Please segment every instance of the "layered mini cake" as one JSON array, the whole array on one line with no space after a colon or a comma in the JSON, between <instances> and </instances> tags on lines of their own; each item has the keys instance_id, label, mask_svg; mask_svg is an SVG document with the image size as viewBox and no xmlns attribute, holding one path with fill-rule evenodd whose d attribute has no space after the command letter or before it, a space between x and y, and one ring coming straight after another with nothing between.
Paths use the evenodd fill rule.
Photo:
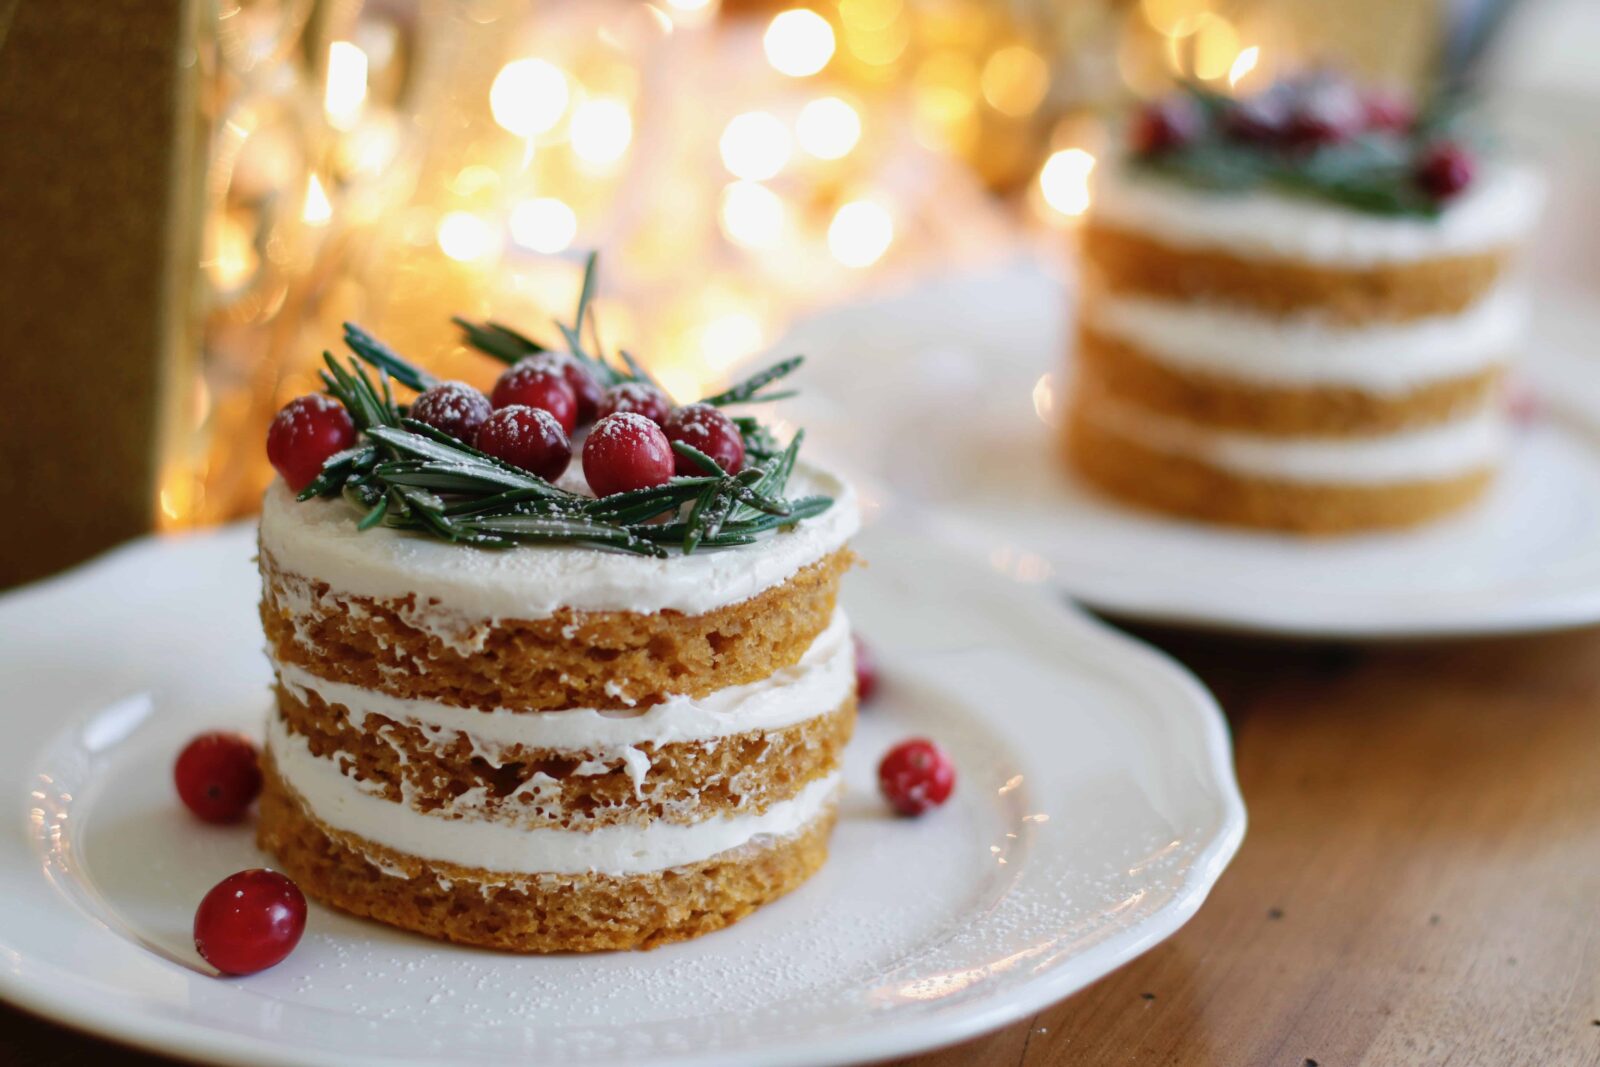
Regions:
<instances>
[{"instance_id":1,"label":"layered mini cake","mask_svg":"<svg viewBox=\"0 0 1600 1067\"><path fill-rule=\"evenodd\" d=\"M1334 533L1411 525L1455 510L1481 494L1500 460L1507 434L1496 387L1520 337L1523 306L1506 281L1508 261L1534 221L1541 193L1531 173L1504 163L1485 165L1386 97L1381 108L1336 80L1317 78L1279 86L1243 103L1190 94L1153 105L1135 124L1133 153L1099 173L1083 241L1087 280L1078 324L1074 387L1065 432L1071 465L1093 484L1126 502L1202 520L1307 533Z\"/></svg>"},{"instance_id":2,"label":"layered mini cake","mask_svg":"<svg viewBox=\"0 0 1600 1067\"><path fill-rule=\"evenodd\" d=\"M267 492L260 527L261 615L276 679L276 706L267 729L259 839L310 897L355 914L454 942L527 952L646 948L720 929L800 884L824 861L840 788L840 755L853 730L856 701L851 633L836 598L858 518L852 491L831 475L796 462L797 441L779 450L752 420L741 420L739 449L715 435L735 422L697 411L693 446L666 451L666 471L595 500L587 484L627 482L652 455L646 447L617 464L617 424L646 445L668 436L635 412L608 414L587 434L584 469L532 481L489 451L489 430L461 447L412 417L437 405L393 406L394 427L355 425L364 438L324 459L316 479L303 487L278 482ZM382 485L363 482L361 447L392 451L366 468ZM691 474L673 475L673 457L689 461ZM430 484L419 498L400 490Z\"/></svg>"}]
</instances>

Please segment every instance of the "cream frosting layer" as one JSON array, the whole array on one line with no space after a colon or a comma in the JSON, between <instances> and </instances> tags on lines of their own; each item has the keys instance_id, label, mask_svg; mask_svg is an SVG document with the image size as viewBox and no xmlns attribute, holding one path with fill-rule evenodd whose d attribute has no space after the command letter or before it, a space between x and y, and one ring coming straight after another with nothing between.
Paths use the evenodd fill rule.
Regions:
<instances>
[{"instance_id":1,"label":"cream frosting layer","mask_svg":"<svg viewBox=\"0 0 1600 1067\"><path fill-rule=\"evenodd\" d=\"M1388 434L1358 437L1285 437L1218 431L1096 396L1085 400L1082 414L1107 431L1153 449L1197 460L1221 469L1251 476L1314 484L1346 484L1376 486L1445 479L1494 465L1504 448L1508 432L1503 415L1492 406L1440 425Z\"/></svg>"},{"instance_id":2,"label":"cream frosting layer","mask_svg":"<svg viewBox=\"0 0 1600 1067\"><path fill-rule=\"evenodd\" d=\"M791 496L819 494L835 498L827 512L750 545L658 559L581 547L528 545L505 550L471 549L408 532L383 528L358 532L355 509L341 499L299 502L279 479L266 492L260 524L261 544L282 570L326 583L338 595L393 599L417 597L417 623L448 632L503 619L545 619L564 606L578 611L677 612L701 614L749 599L839 549L859 527L859 511L853 489L829 472L798 464L787 488Z\"/></svg>"},{"instance_id":3,"label":"cream frosting layer","mask_svg":"<svg viewBox=\"0 0 1600 1067\"><path fill-rule=\"evenodd\" d=\"M1102 292L1085 302L1085 324L1098 333L1126 344L1174 368L1255 384L1290 387L1340 386L1383 396L1400 396L1430 383L1475 375L1506 361L1515 349L1525 318L1525 302L1513 291L1502 288L1460 313L1405 322L1343 325L1312 315L1274 316L1238 307Z\"/></svg>"},{"instance_id":4,"label":"cream frosting layer","mask_svg":"<svg viewBox=\"0 0 1600 1067\"><path fill-rule=\"evenodd\" d=\"M1198 189L1174 180L1136 173L1125 167L1097 168L1091 209L1097 219L1117 228L1145 234L1171 247L1220 250L1336 266L1357 267L1485 252L1515 245L1533 228L1543 199L1543 183L1527 168L1503 164L1484 168L1478 179L1436 218L1385 216L1365 213L1315 199L1262 190L1234 194Z\"/></svg>"},{"instance_id":5,"label":"cream frosting layer","mask_svg":"<svg viewBox=\"0 0 1600 1067\"><path fill-rule=\"evenodd\" d=\"M498 821L420 813L408 805L370 794L332 760L316 757L302 739L290 733L275 716L267 730L267 745L279 774L319 820L336 829L410 856L512 875L599 873L626 876L662 870L703 860L762 838L791 836L811 824L835 800L841 780L838 772L807 784L796 796L755 815L721 816L686 825L658 821L644 826L616 825L585 830L529 829Z\"/></svg>"},{"instance_id":6,"label":"cream frosting layer","mask_svg":"<svg viewBox=\"0 0 1600 1067\"><path fill-rule=\"evenodd\" d=\"M845 701L855 680L850 625L841 608L796 664L780 669L761 681L721 689L700 698L676 695L646 708L620 710L583 708L554 711L478 710L426 700L398 697L367 688L324 679L293 663L275 663L280 682L297 697L313 692L326 703L345 706L357 727L369 713L420 729L443 744L452 743L458 736L467 738L476 754L497 767L505 762L501 755L513 746L599 753L606 757L624 756L641 746L712 740L740 733L772 731L792 726L835 710Z\"/></svg>"}]
</instances>

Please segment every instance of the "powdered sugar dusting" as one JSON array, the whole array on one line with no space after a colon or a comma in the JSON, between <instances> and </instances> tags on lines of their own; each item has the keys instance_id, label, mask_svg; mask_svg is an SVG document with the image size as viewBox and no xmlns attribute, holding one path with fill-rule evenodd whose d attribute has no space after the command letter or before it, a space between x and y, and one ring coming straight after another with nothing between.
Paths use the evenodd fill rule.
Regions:
<instances>
[{"instance_id":1,"label":"powdered sugar dusting","mask_svg":"<svg viewBox=\"0 0 1600 1067\"><path fill-rule=\"evenodd\" d=\"M652 612L670 609L696 615L751 598L840 548L860 527L855 492L832 474L798 464L788 488L789 496L832 495L835 504L819 516L763 537L757 544L659 559L564 545L524 545L497 551L471 548L404 531L382 528L358 532L356 510L340 498L298 502L280 480L268 489L263 506L260 541L282 571L324 581L337 593L394 600L414 595L418 624L470 650L480 638L474 627L502 619L539 619L565 606L578 610Z\"/></svg>"}]
</instances>

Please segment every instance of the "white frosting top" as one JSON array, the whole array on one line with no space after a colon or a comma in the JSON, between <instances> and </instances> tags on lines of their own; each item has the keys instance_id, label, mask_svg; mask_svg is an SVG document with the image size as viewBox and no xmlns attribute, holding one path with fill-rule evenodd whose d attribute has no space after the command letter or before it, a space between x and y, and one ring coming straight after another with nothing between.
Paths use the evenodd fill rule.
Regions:
<instances>
[{"instance_id":1,"label":"white frosting top","mask_svg":"<svg viewBox=\"0 0 1600 1067\"><path fill-rule=\"evenodd\" d=\"M418 729L448 745L459 735L467 737L477 754L494 766L503 765L502 753L513 746L596 752L611 756L647 743L657 745L716 739L738 733L778 730L835 710L847 697L854 680L854 660L848 620L840 609L797 664L780 669L761 681L721 689L702 697L674 696L647 708L620 710L574 709L556 711L478 710L425 700L402 698L345 683L325 680L294 664L276 663L279 679L297 696L313 691L327 703L345 706L357 727L369 712Z\"/></svg>"},{"instance_id":2,"label":"white frosting top","mask_svg":"<svg viewBox=\"0 0 1600 1067\"><path fill-rule=\"evenodd\" d=\"M276 715L268 726L267 743L278 772L323 823L407 855L512 875L595 872L628 876L700 861L765 836L784 837L804 829L836 798L840 780L838 772L807 784L794 798L773 805L760 814L713 818L687 825L657 821L646 826L612 825L582 831L526 828L503 822L420 813L408 805L371 794L332 760L315 756L302 738L289 733Z\"/></svg>"},{"instance_id":3,"label":"white frosting top","mask_svg":"<svg viewBox=\"0 0 1600 1067\"><path fill-rule=\"evenodd\" d=\"M1118 228L1143 233L1169 246L1248 253L1313 263L1358 267L1483 252L1514 245L1533 228L1543 197L1543 184L1531 170L1505 164L1487 167L1437 218L1374 215L1318 199L1261 189L1238 193L1212 191L1122 167L1097 168L1091 209L1097 219Z\"/></svg>"},{"instance_id":4,"label":"white frosting top","mask_svg":"<svg viewBox=\"0 0 1600 1067\"><path fill-rule=\"evenodd\" d=\"M752 598L841 547L860 526L854 490L832 474L798 464L786 488L790 497L819 494L835 498L829 510L790 529L776 531L752 545L658 558L573 546L524 545L502 550L480 549L382 527L358 532L356 511L340 498L299 502L279 479L266 492L260 524L261 544L283 570L327 583L335 593L385 599L415 594L420 604L476 621L545 618L564 606L581 611L623 611L645 613L670 610L698 615Z\"/></svg>"},{"instance_id":5,"label":"white frosting top","mask_svg":"<svg viewBox=\"0 0 1600 1067\"><path fill-rule=\"evenodd\" d=\"M1519 295L1503 287L1460 313L1410 321L1344 325L1312 315L1274 316L1239 307L1102 292L1084 304L1086 325L1176 368L1261 384L1289 386L1342 386L1382 395L1401 395L1428 383L1476 374L1511 356L1525 319L1526 305Z\"/></svg>"},{"instance_id":6,"label":"white frosting top","mask_svg":"<svg viewBox=\"0 0 1600 1067\"><path fill-rule=\"evenodd\" d=\"M1292 437L1259 435L1215 430L1096 396L1084 406L1085 415L1107 430L1154 449L1195 459L1219 468L1250 475L1315 484L1349 484L1376 485L1431 480L1461 475L1494 464L1503 450L1508 432L1500 411L1492 406L1440 425L1377 436L1343 437Z\"/></svg>"}]
</instances>

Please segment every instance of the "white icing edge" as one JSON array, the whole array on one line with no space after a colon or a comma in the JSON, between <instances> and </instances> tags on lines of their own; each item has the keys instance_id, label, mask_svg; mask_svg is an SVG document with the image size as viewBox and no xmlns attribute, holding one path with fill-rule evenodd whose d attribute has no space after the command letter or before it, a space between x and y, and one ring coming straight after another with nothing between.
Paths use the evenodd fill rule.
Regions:
<instances>
[{"instance_id":1,"label":"white icing edge","mask_svg":"<svg viewBox=\"0 0 1600 1067\"><path fill-rule=\"evenodd\" d=\"M1157 450L1197 460L1227 471L1300 483L1373 485L1400 484L1459 476L1494 464L1504 449L1508 432L1503 415L1493 406L1437 426L1382 435L1359 437L1292 437L1259 435L1215 430L1095 396L1086 400L1082 414L1107 431Z\"/></svg>"},{"instance_id":2,"label":"white icing edge","mask_svg":"<svg viewBox=\"0 0 1600 1067\"><path fill-rule=\"evenodd\" d=\"M1429 383L1477 374L1509 359L1525 321L1526 305L1520 295L1503 287L1460 313L1403 322L1347 326L1310 315L1281 317L1221 304L1192 303L1105 292L1086 302L1085 323L1095 331L1176 368L1266 385L1347 387L1382 396L1400 396Z\"/></svg>"},{"instance_id":3,"label":"white icing edge","mask_svg":"<svg viewBox=\"0 0 1600 1067\"><path fill-rule=\"evenodd\" d=\"M278 773L316 817L332 828L410 856L513 875L600 873L626 876L667 869L703 860L762 838L788 837L806 828L833 802L841 783L838 771L807 784L796 796L755 815L721 816L686 825L656 821L646 826L614 825L585 830L529 829L495 821L425 814L368 792L332 760L314 756L304 740L290 733L276 716L268 726L267 743Z\"/></svg>"},{"instance_id":4,"label":"white icing edge","mask_svg":"<svg viewBox=\"0 0 1600 1067\"><path fill-rule=\"evenodd\" d=\"M1098 168L1091 201L1094 217L1114 227L1145 234L1169 246L1262 254L1305 262L1356 267L1489 251L1516 244L1532 229L1545 196L1543 182L1528 168L1502 164L1485 167L1477 179L1436 218L1386 216L1366 213L1316 199L1263 190L1232 194L1195 188L1175 180L1136 173L1125 167Z\"/></svg>"},{"instance_id":5,"label":"white icing edge","mask_svg":"<svg viewBox=\"0 0 1600 1067\"><path fill-rule=\"evenodd\" d=\"M328 584L334 601L346 596L394 599L416 596L409 623L442 635L469 652L482 642L485 625L504 619L545 619L560 609L649 613L670 610L697 615L748 600L843 546L860 526L856 495L846 483L818 468L797 464L788 488L790 496L821 494L835 498L831 508L787 531L776 531L752 545L660 559L582 547L526 545L504 550L474 549L387 527L358 532L355 509L341 499L300 501L277 479L265 494L260 525L261 544L282 570Z\"/></svg>"},{"instance_id":6,"label":"white icing edge","mask_svg":"<svg viewBox=\"0 0 1600 1067\"><path fill-rule=\"evenodd\" d=\"M738 733L779 730L833 711L847 698L855 676L850 626L843 610L839 608L797 664L780 669L761 681L721 689L700 698L678 695L636 712L585 708L554 711L478 710L422 699L403 698L351 684L324 679L292 663L275 663L279 680L302 701L308 692L349 710L351 722L359 727L368 713L418 728L442 745L452 743L458 735L466 737L477 754L496 767L503 765L502 753L514 746L601 752L604 759L643 757L636 747L718 739Z\"/></svg>"}]
</instances>

